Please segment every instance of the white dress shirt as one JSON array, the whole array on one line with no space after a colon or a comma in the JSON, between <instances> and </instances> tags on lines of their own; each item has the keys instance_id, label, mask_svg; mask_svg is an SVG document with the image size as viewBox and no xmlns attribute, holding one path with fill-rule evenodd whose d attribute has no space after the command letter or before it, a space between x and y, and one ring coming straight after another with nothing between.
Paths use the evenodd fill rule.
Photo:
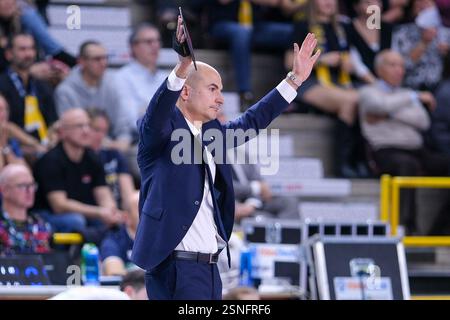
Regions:
<instances>
[{"instance_id":1,"label":"white dress shirt","mask_svg":"<svg viewBox=\"0 0 450 320\"><path fill-rule=\"evenodd\" d=\"M214 218L214 210L210 188L208 181L208 177L205 168L205 178L203 195L199 210L193 222L182 241L174 250L208 253L215 253L226 246L226 242L222 239L218 233ZM297 94L296 90L291 87L284 79L276 88L280 93L289 103L293 101ZM178 91L182 89L186 79L182 79L177 77L173 70L168 77L167 86L169 90ZM216 172L216 164L214 163L212 154L206 149L208 163L214 183ZM185 119L193 135L201 141L201 131L193 125L190 121Z\"/></svg>"},{"instance_id":2,"label":"white dress shirt","mask_svg":"<svg viewBox=\"0 0 450 320\"><path fill-rule=\"evenodd\" d=\"M176 250L180 250L207 253L214 253L226 246L226 242L222 239L218 233L214 218L214 210L207 173L205 168L205 173L204 190L202 199L199 210L193 222L185 236L181 242L176 248ZM206 154L208 159L208 163L214 184L216 172L216 166L212 155L206 147ZM190 121L185 118L186 121L191 131L195 138L201 140L201 131L194 126Z\"/></svg>"}]
</instances>

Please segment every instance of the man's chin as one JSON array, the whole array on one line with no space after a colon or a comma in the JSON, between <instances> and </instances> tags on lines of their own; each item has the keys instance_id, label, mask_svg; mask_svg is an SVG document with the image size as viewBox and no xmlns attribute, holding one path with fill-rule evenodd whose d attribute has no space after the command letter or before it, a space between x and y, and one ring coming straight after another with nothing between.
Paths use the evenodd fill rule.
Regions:
<instances>
[{"instance_id":1,"label":"man's chin","mask_svg":"<svg viewBox=\"0 0 450 320\"><path fill-rule=\"evenodd\" d=\"M17 66L19 70L23 70L24 71L29 70L34 63L34 61L30 61L32 62L24 62L20 64Z\"/></svg>"},{"instance_id":2,"label":"man's chin","mask_svg":"<svg viewBox=\"0 0 450 320\"><path fill-rule=\"evenodd\" d=\"M214 113L210 115L209 120L209 121L214 120L216 120L218 117L218 113Z\"/></svg>"}]
</instances>

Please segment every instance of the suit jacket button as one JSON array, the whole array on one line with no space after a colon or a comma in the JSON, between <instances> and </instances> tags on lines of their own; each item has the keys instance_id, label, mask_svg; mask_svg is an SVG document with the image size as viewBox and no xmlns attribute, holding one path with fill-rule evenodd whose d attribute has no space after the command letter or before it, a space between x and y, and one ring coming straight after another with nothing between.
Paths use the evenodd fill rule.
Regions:
<instances>
[{"instance_id":1,"label":"suit jacket button","mask_svg":"<svg viewBox=\"0 0 450 320\"><path fill-rule=\"evenodd\" d=\"M200 203L199 201L195 201L194 204L198 206Z\"/></svg>"},{"instance_id":2,"label":"suit jacket button","mask_svg":"<svg viewBox=\"0 0 450 320\"><path fill-rule=\"evenodd\" d=\"M182 229L186 231L187 229L188 231L188 226L187 225L183 225L182 228Z\"/></svg>"}]
</instances>

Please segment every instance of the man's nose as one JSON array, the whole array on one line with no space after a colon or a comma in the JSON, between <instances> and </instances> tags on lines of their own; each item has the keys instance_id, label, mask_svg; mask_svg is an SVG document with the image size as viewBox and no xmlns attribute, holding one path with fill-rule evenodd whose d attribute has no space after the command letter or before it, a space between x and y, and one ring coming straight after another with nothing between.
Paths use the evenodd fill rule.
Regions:
<instances>
[{"instance_id":1,"label":"man's nose","mask_svg":"<svg viewBox=\"0 0 450 320\"><path fill-rule=\"evenodd\" d=\"M224 98L222 93L220 92L218 95L217 99L216 99L218 103L222 105L224 102Z\"/></svg>"}]
</instances>

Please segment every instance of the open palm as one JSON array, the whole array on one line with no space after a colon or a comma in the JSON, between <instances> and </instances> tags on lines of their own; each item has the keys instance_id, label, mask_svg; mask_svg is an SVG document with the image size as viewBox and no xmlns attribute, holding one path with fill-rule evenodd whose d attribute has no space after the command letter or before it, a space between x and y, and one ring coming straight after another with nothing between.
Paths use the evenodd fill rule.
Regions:
<instances>
[{"instance_id":1,"label":"open palm","mask_svg":"<svg viewBox=\"0 0 450 320\"><path fill-rule=\"evenodd\" d=\"M294 42L294 48L293 67L292 71L302 82L306 80L310 75L313 67L320 55L320 50L313 54L317 44L317 39L313 33L308 33L302 44L301 48L299 48L298 44Z\"/></svg>"}]
</instances>

